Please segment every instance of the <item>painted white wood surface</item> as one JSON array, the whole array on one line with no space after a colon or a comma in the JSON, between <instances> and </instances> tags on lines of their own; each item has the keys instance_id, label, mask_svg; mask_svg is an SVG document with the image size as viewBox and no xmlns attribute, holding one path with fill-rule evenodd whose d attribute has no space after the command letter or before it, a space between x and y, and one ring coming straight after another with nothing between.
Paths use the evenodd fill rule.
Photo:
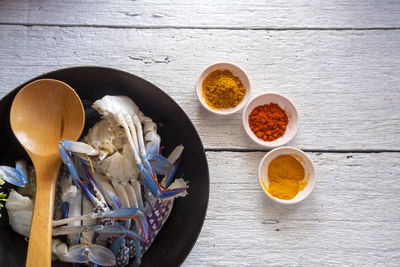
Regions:
<instances>
[{"instance_id":1,"label":"painted white wood surface","mask_svg":"<svg viewBox=\"0 0 400 267\"><path fill-rule=\"evenodd\" d=\"M7 23L69 25L83 25L131 27L193 27L200 28L204 27L233 28L294 28L298 29L307 28L388 28L399 27L400 2L389 0L378 1L374 0L357 1L347 0L334 1L312 0L307 1L299 0L290 1L286 0L261 1L257 0L204 0L198 1L176 0L172 1L168 0L111 0L72 0L68 1L38 0L31 1L23 0L1 0L0 5L0 23Z\"/></svg>"},{"instance_id":2,"label":"painted white wood surface","mask_svg":"<svg viewBox=\"0 0 400 267\"><path fill-rule=\"evenodd\" d=\"M283 206L269 200L259 184L257 175L258 163L266 153L258 152L208 152L211 181L210 203L206 221L199 239L184 266L400 266L400 204L399 191L400 153L309 153L315 165L317 173L317 183L313 192L304 202L291 206Z\"/></svg>"},{"instance_id":3,"label":"painted white wood surface","mask_svg":"<svg viewBox=\"0 0 400 267\"><path fill-rule=\"evenodd\" d=\"M243 130L240 113L226 117L212 116L199 104L195 94L194 85L198 76L207 65L220 61L229 61L242 66L249 74L253 90L253 96L267 92L276 92L288 96L299 109L300 129L291 145L304 149L321 150L400 150L400 104L400 30L372 31L270 31L225 30L162 29L122 29L71 27L66 28L37 26L33 27L0 25L0 80L3 84L0 89L1 96L26 80L42 73L64 67L80 65L97 65L118 68L139 75L160 87L177 101L193 121L207 149L261 149L252 143ZM223 121L224 127L219 127Z\"/></svg>"},{"instance_id":4,"label":"painted white wood surface","mask_svg":"<svg viewBox=\"0 0 400 267\"><path fill-rule=\"evenodd\" d=\"M210 172L211 188L208 214L200 238L183 266L400 266L400 199L399 195L400 147L400 1L302 1L243 1L127 0L101 1L0 0L0 98L20 84L40 74L60 68L82 65L94 65L118 68L141 76L167 92L189 115L200 135L207 152ZM193 85L203 68L218 61L229 61L242 66L250 76L255 96L264 92L277 92L288 96L298 107L301 122L299 133L290 145L307 150L316 164L318 181L315 190L305 202L292 206L280 206L267 199L258 183L257 173L258 163L265 154L243 133L240 114L227 117L213 116L201 107L196 98Z\"/></svg>"}]
</instances>

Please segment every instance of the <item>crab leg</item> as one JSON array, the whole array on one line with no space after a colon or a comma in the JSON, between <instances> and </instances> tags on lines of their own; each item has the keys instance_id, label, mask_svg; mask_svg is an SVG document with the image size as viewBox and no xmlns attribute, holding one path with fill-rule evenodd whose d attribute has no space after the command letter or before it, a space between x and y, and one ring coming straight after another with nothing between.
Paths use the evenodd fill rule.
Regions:
<instances>
[{"instance_id":1,"label":"crab leg","mask_svg":"<svg viewBox=\"0 0 400 267\"><path fill-rule=\"evenodd\" d=\"M131 195L132 200L131 201L131 206L135 208L139 208L139 202L138 200L139 198L141 202L142 196L141 198L141 192L140 195L137 195L133 186L134 185L132 185L128 183L128 191L131 193L127 196ZM136 256L136 262L140 263L142 254L141 246L140 241L136 240L134 240ZM135 219L135 225L133 226L134 230L138 232L140 231L140 227L137 221ZM139 185L139 191L140 189L140 184L136 181Z\"/></svg>"},{"instance_id":2,"label":"crab leg","mask_svg":"<svg viewBox=\"0 0 400 267\"><path fill-rule=\"evenodd\" d=\"M82 214L88 214L92 212L93 212L93 206L91 202L86 198L83 198L82 201ZM83 243L91 244L93 241L94 231L85 231L87 232L82 232L80 242ZM97 223L95 219L85 219L82 221L82 225L85 226L89 226Z\"/></svg>"},{"instance_id":3,"label":"crab leg","mask_svg":"<svg viewBox=\"0 0 400 267\"><path fill-rule=\"evenodd\" d=\"M143 242L148 242L148 239L144 238L140 235L131 231L120 225L107 225L95 230L97 233L112 236L125 236L132 239L137 240L139 240Z\"/></svg>"},{"instance_id":4,"label":"crab leg","mask_svg":"<svg viewBox=\"0 0 400 267\"><path fill-rule=\"evenodd\" d=\"M115 182L113 185L122 203L122 207L126 208L130 208L130 201L128 195L126 191L126 184L124 187L122 184ZM119 255L122 245L124 241L124 236L118 236L114 241L113 245L112 245L111 249L116 256L117 254L117 261L120 257L120 255ZM123 226L124 228L129 229L131 224L131 220L130 219L124 221Z\"/></svg>"},{"instance_id":5,"label":"crab leg","mask_svg":"<svg viewBox=\"0 0 400 267\"><path fill-rule=\"evenodd\" d=\"M143 137L143 133L142 126L138 117L136 114L132 114L133 118L133 121L136 129L138 142L139 146L139 150L140 156L146 170L153 176L155 176L155 174L153 170L150 165L149 161L147 159L146 154Z\"/></svg>"},{"instance_id":6,"label":"crab leg","mask_svg":"<svg viewBox=\"0 0 400 267\"><path fill-rule=\"evenodd\" d=\"M82 189L82 191L86 196L92 202L94 206L99 208L102 210L109 210L107 204L97 188L97 186L93 180L89 179L88 183L83 182L80 178L78 170L74 163L72 158L69 152L68 153L64 146L65 144L78 143L67 140L61 140L59 144L59 151L62 159L64 163L67 167L71 175L72 179L77 186ZM78 168L79 166L82 174L82 167L78 160Z\"/></svg>"},{"instance_id":7,"label":"crab leg","mask_svg":"<svg viewBox=\"0 0 400 267\"><path fill-rule=\"evenodd\" d=\"M139 224L141 230L144 235L145 240L148 240L149 228L147 221L142 211L138 209L134 208L123 208L116 210L96 213L92 213L84 215L69 218L58 220L53 221L53 227L62 225L70 223L76 221L80 221L86 219L112 219L121 220L132 219L136 220Z\"/></svg>"},{"instance_id":8,"label":"crab leg","mask_svg":"<svg viewBox=\"0 0 400 267\"><path fill-rule=\"evenodd\" d=\"M94 204L100 206L100 204L94 195L90 193L87 187L83 183L80 179L78 172L74 164L71 156L64 147L63 142L64 144L63 139L59 144L59 151L62 159L64 163L67 167L75 184L80 187Z\"/></svg>"},{"instance_id":9,"label":"crab leg","mask_svg":"<svg viewBox=\"0 0 400 267\"><path fill-rule=\"evenodd\" d=\"M107 203L114 209L118 209L122 207L122 205L114 189L111 184L107 181L105 177L99 173L95 171L92 175L92 177L89 172L86 176L93 178L93 179L96 183L98 185L99 189L104 196L106 200Z\"/></svg>"},{"instance_id":10,"label":"crab leg","mask_svg":"<svg viewBox=\"0 0 400 267\"><path fill-rule=\"evenodd\" d=\"M146 170L154 177L156 173L163 174L167 174L171 172L173 168L172 164L166 159L157 153L152 154L148 154L149 150L146 150L144 143L143 133L143 129L138 116L135 114L133 114L133 121L135 125L137 133L137 137L139 145L139 150L140 156ZM149 164L151 160L152 164Z\"/></svg>"},{"instance_id":11,"label":"crab leg","mask_svg":"<svg viewBox=\"0 0 400 267\"><path fill-rule=\"evenodd\" d=\"M71 199L70 205L69 208L69 212L68 217L73 217L78 216L82 214L81 206L82 202L82 195L81 190L78 189L77 193L75 198ZM77 234L72 234L68 235L69 244L75 244L79 243L80 235L79 233L75 233ZM69 226L80 226L82 222L78 221L74 221L74 222L69 223Z\"/></svg>"},{"instance_id":12,"label":"crab leg","mask_svg":"<svg viewBox=\"0 0 400 267\"><path fill-rule=\"evenodd\" d=\"M189 187L178 188L174 189L166 189L160 185L156 179L148 174L147 172L143 172L142 174L144 174L142 176L152 194L157 197L162 198L167 198L175 196L184 191Z\"/></svg>"},{"instance_id":13,"label":"crab leg","mask_svg":"<svg viewBox=\"0 0 400 267\"><path fill-rule=\"evenodd\" d=\"M128 203L124 204L133 208L139 208L138 199L138 198L142 199L141 198L141 193L139 198L137 196L134 189L133 185L129 183L128 183L121 184L117 185L122 189L124 189L128 198ZM122 237L117 237L114 242L112 246L112 250L116 255L121 252L121 248L123 240ZM132 247L134 244L136 255L136 261L140 262L142 253L141 247L140 240L135 239L133 242ZM134 220L135 224L134 224L133 228L135 232L141 233L140 225L139 224L137 220ZM131 228L130 227L130 221L126 220L123 226L127 229ZM118 255L117 258L121 258Z\"/></svg>"},{"instance_id":14,"label":"crab leg","mask_svg":"<svg viewBox=\"0 0 400 267\"><path fill-rule=\"evenodd\" d=\"M158 182L156 177L155 177L153 173L154 173L150 166L145 155L141 159L145 158L145 159L148 164L148 166L151 170L151 172L148 171L143 164L139 155L138 154L137 150L133 147L132 148L139 172L141 175L151 193L156 197L165 198L174 196L186 190L187 188L170 189L166 189L161 186ZM145 154L145 150L142 151L144 151ZM144 145L143 148L144 149Z\"/></svg>"},{"instance_id":15,"label":"crab leg","mask_svg":"<svg viewBox=\"0 0 400 267\"><path fill-rule=\"evenodd\" d=\"M138 206L137 208L138 208L143 211L145 209L143 201L141 189L141 185L140 185L139 181L135 180L131 180L132 186L134 190Z\"/></svg>"},{"instance_id":16,"label":"crab leg","mask_svg":"<svg viewBox=\"0 0 400 267\"><path fill-rule=\"evenodd\" d=\"M181 145L179 145L171 152L167 159L172 163L174 164L174 168L172 172L167 175L165 175L164 179L166 179L162 182L164 182L163 186L167 188L168 188L178 168L179 167L182 156L182 154L184 147Z\"/></svg>"},{"instance_id":17,"label":"crab leg","mask_svg":"<svg viewBox=\"0 0 400 267\"><path fill-rule=\"evenodd\" d=\"M135 147L132 136L129 131L127 123L124 121L122 121L122 126L125 130L128 140L131 146L138 169L147 185L152 193L154 195L162 197L167 194L161 194L166 190L160 186L157 181L153 174L153 170L151 169L150 165L147 160L146 161L148 164L148 168L150 168L151 172L149 172L147 168L143 165L140 155L139 155L137 150ZM183 188L180 192L178 188L173 192L169 192L167 197L178 194L183 191L187 188Z\"/></svg>"},{"instance_id":18,"label":"crab leg","mask_svg":"<svg viewBox=\"0 0 400 267\"><path fill-rule=\"evenodd\" d=\"M130 132L132 136L133 143L137 151L139 151L139 147L138 140L136 133L136 131L132 118L128 116L127 120L127 124L129 128Z\"/></svg>"},{"instance_id":19,"label":"crab leg","mask_svg":"<svg viewBox=\"0 0 400 267\"><path fill-rule=\"evenodd\" d=\"M102 227L102 225L82 225L78 226L63 226L56 228L53 229L52 234L53 236L66 235L80 233L88 232L93 231Z\"/></svg>"}]
</instances>

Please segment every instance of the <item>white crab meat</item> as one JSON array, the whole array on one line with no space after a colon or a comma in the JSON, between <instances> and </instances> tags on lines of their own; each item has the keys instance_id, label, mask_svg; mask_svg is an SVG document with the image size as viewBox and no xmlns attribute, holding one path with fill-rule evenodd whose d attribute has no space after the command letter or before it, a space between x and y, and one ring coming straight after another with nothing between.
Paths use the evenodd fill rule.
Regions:
<instances>
[{"instance_id":1,"label":"white crab meat","mask_svg":"<svg viewBox=\"0 0 400 267\"><path fill-rule=\"evenodd\" d=\"M133 179L137 178L139 173L135 164L132 151L130 146L126 144L123 148L121 153L117 151L111 156L106 158L102 161L100 161L98 166L101 171L106 175L108 179L112 181L123 182L127 182Z\"/></svg>"},{"instance_id":2,"label":"white crab meat","mask_svg":"<svg viewBox=\"0 0 400 267\"><path fill-rule=\"evenodd\" d=\"M141 121L143 124L143 133L145 134L151 131L151 132L155 132L157 131L157 127L156 123L153 122L151 118L147 117L143 117Z\"/></svg>"},{"instance_id":3,"label":"white crab meat","mask_svg":"<svg viewBox=\"0 0 400 267\"><path fill-rule=\"evenodd\" d=\"M179 188L188 187L188 186L186 182L183 178L176 178L173 183L167 188L170 189L174 189ZM187 189L176 196L177 197L184 197L188 194L187 191Z\"/></svg>"},{"instance_id":4,"label":"white crab meat","mask_svg":"<svg viewBox=\"0 0 400 267\"><path fill-rule=\"evenodd\" d=\"M78 190L78 188L74 185L72 184L72 180L69 174L64 174L60 177L61 193L61 198L62 202L66 202L70 203L72 199L76 198Z\"/></svg>"},{"instance_id":5,"label":"white crab meat","mask_svg":"<svg viewBox=\"0 0 400 267\"><path fill-rule=\"evenodd\" d=\"M13 189L12 189L6 202L6 208L8 213L9 219L9 223L14 231L18 233L27 237L29 236L34 203L31 198L22 196L17 192Z\"/></svg>"},{"instance_id":6,"label":"white crab meat","mask_svg":"<svg viewBox=\"0 0 400 267\"><path fill-rule=\"evenodd\" d=\"M127 143L127 141L124 132L120 127L110 124L109 120L103 119L97 123L90 129L88 133L85 137L83 141L85 142L100 152L100 160L102 160L106 157L115 153L115 152L123 147L123 144Z\"/></svg>"},{"instance_id":7,"label":"white crab meat","mask_svg":"<svg viewBox=\"0 0 400 267\"><path fill-rule=\"evenodd\" d=\"M68 254L68 248L66 244L60 240L58 239L52 239L52 261L54 261L58 259L58 258Z\"/></svg>"}]
</instances>

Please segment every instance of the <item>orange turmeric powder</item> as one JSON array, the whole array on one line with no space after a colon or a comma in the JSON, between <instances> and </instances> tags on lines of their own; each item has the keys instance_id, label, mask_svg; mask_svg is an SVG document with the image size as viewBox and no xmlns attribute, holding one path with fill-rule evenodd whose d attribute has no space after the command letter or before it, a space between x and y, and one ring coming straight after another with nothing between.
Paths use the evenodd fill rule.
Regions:
<instances>
[{"instance_id":1,"label":"orange turmeric powder","mask_svg":"<svg viewBox=\"0 0 400 267\"><path fill-rule=\"evenodd\" d=\"M296 158L291 155L280 155L271 161L268 167L268 179L269 185L267 190L271 195L280 199L288 200L294 198L299 192L303 190L308 183L308 179L304 181L305 176L305 172L304 168L300 162Z\"/></svg>"}]
</instances>

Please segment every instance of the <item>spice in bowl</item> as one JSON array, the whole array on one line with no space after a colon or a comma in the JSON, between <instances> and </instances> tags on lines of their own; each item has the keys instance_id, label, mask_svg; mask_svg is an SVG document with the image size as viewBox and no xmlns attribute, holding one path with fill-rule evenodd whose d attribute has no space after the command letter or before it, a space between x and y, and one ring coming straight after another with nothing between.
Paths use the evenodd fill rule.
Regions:
<instances>
[{"instance_id":1,"label":"spice in bowl","mask_svg":"<svg viewBox=\"0 0 400 267\"><path fill-rule=\"evenodd\" d=\"M284 135L288 122L288 117L285 111L279 107L279 105L275 103L271 103L264 105L258 106L252 110L248 118L249 125L251 130L256 136L264 141L270 142L275 140Z\"/></svg>"},{"instance_id":2,"label":"spice in bowl","mask_svg":"<svg viewBox=\"0 0 400 267\"><path fill-rule=\"evenodd\" d=\"M310 195L314 188L316 183L316 174L314 166L309 156L299 149L292 147L286 146L274 149L266 154L261 161L258 170L258 174L261 187L269 198L278 203L287 205L297 203L304 200Z\"/></svg>"},{"instance_id":3,"label":"spice in bowl","mask_svg":"<svg viewBox=\"0 0 400 267\"><path fill-rule=\"evenodd\" d=\"M305 170L303 166L294 156L290 155L280 155L273 159L270 163L268 167L268 189L263 182L264 187L268 192L269 194L280 199L288 200L292 199L301 191L307 186L309 179L308 177L304 182L305 174Z\"/></svg>"},{"instance_id":4,"label":"spice in bowl","mask_svg":"<svg viewBox=\"0 0 400 267\"><path fill-rule=\"evenodd\" d=\"M231 71L227 70L215 70L208 75L204 80L202 84L202 89L203 95L207 104L211 107L215 109L222 109L233 108L237 106L242 100L246 92L246 89L243 85L239 78L233 75Z\"/></svg>"}]
</instances>

